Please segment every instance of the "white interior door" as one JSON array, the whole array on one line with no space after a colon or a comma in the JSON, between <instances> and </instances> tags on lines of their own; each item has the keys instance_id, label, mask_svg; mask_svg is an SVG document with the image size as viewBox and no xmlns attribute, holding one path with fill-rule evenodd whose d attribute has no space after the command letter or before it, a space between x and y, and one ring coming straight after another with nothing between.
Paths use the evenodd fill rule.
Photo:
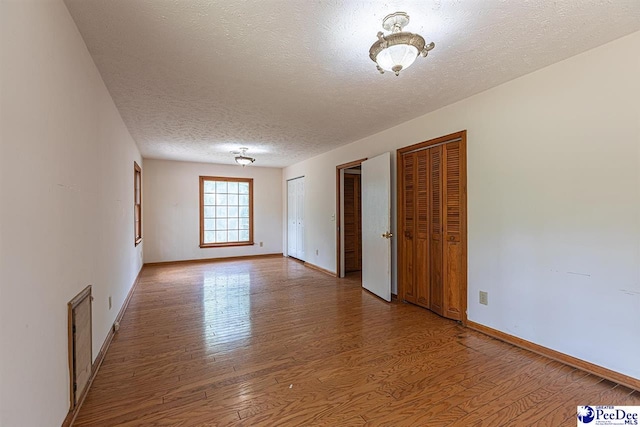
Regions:
<instances>
[{"instance_id":1,"label":"white interior door","mask_svg":"<svg viewBox=\"0 0 640 427\"><path fill-rule=\"evenodd\" d=\"M304 177L301 177L287 181L287 255L303 261L305 257L304 242Z\"/></svg>"},{"instance_id":2,"label":"white interior door","mask_svg":"<svg viewBox=\"0 0 640 427\"><path fill-rule=\"evenodd\" d=\"M366 289L387 301L391 301L391 272L390 187L390 153L387 152L374 158L367 160L362 163L362 250L362 286Z\"/></svg>"},{"instance_id":3,"label":"white interior door","mask_svg":"<svg viewBox=\"0 0 640 427\"><path fill-rule=\"evenodd\" d=\"M287 183L288 196L287 203L288 208L287 221L287 255L297 257L297 220L296 209L297 205L296 184L296 180L289 180Z\"/></svg>"}]
</instances>

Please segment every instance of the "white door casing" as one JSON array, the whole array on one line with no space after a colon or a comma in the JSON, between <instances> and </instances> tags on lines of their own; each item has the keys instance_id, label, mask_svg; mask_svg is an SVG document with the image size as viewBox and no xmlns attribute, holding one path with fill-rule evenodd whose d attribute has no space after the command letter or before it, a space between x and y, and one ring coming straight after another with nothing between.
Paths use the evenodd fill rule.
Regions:
<instances>
[{"instance_id":1,"label":"white door casing","mask_svg":"<svg viewBox=\"0 0 640 427\"><path fill-rule=\"evenodd\" d=\"M289 180L287 183L287 256L297 256L297 250L296 245L297 241L296 230L297 232L296 221L296 194L295 190L296 184L294 180Z\"/></svg>"},{"instance_id":2,"label":"white door casing","mask_svg":"<svg viewBox=\"0 0 640 427\"><path fill-rule=\"evenodd\" d=\"M295 180L297 184L296 192L297 218L297 241L296 245L297 249L297 258L301 260L305 260L305 243L304 238L305 234L304 227L304 198L305 192L304 181L304 177Z\"/></svg>"}]
</instances>

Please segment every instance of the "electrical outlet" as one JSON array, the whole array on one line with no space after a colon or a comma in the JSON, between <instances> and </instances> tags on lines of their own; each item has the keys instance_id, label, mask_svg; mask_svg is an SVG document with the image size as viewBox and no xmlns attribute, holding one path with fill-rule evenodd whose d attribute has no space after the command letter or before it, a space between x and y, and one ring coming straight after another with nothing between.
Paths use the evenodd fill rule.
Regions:
<instances>
[{"instance_id":1,"label":"electrical outlet","mask_svg":"<svg viewBox=\"0 0 640 427\"><path fill-rule=\"evenodd\" d=\"M260 247L263 247L263 243L262 240L259 244Z\"/></svg>"},{"instance_id":2,"label":"electrical outlet","mask_svg":"<svg viewBox=\"0 0 640 427\"><path fill-rule=\"evenodd\" d=\"M488 305L488 292L484 291L480 291L479 294L479 303L484 305Z\"/></svg>"},{"instance_id":3,"label":"electrical outlet","mask_svg":"<svg viewBox=\"0 0 640 427\"><path fill-rule=\"evenodd\" d=\"M112 307L112 298L110 295L108 298L108 305L110 311Z\"/></svg>"}]
</instances>

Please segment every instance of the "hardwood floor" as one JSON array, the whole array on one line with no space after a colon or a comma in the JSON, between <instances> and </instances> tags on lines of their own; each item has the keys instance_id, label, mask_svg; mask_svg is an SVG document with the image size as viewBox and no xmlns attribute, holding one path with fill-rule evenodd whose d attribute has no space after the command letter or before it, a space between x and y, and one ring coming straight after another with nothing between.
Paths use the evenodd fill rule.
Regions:
<instances>
[{"instance_id":1,"label":"hardwood floor","mask_svg":"<svg viewBox=\"0 0 640 427\"><path fill-rule=\"evenodd\" d=\"M398 302L388 304L361 289L358 278L337 279L304 267L301 263L279 257L251 260L146 267L124 317L74 426L147 426L282 425L353 426L366 425L413 426L576 426L576 406L586 404L640 405L640 393L464 328L420 308Z\"/></svg>"}]
</instances>

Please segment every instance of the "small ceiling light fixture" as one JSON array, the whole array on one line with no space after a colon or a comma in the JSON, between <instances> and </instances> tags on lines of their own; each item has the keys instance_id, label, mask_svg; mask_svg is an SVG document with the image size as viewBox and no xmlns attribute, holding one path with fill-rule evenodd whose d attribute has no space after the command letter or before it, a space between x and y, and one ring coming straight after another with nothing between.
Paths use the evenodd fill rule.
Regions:
<instances>
[{"instance_id":1,"label":"small ceiling light fixture","mask_svg":"<svg viewBox=\"0 0 640 427\"><path fill-rule=\"evenodd\" d=\"M392 33L385 36L382 31L377 34L378 39L371 47L369 53L370 58L377 64L377 68L382 75L385 70L393 72L398 76L401 70L405 69L412 65L418 55L426 57L429 51L435 47L435 43L431 42L427 46L423 37L413 33L401 31L409 22L409 16L404 12L398 12L385 16L382 26L387 31Z\"/></svg>"},{"instance_id":2,"label":"small ceiling light fixture","mask_svg":"<svg viewBox=\"0 0 640 427\"><path fill-rule=\"evenodd\" d=\"M240 147L238 152L231 152L238 155L235 158L235 162L243 166L243 167L252 163L255 162L255 158L253 158L246 156L246 151L249 149L245 147Z\"/></svg>"}]
</instances>

